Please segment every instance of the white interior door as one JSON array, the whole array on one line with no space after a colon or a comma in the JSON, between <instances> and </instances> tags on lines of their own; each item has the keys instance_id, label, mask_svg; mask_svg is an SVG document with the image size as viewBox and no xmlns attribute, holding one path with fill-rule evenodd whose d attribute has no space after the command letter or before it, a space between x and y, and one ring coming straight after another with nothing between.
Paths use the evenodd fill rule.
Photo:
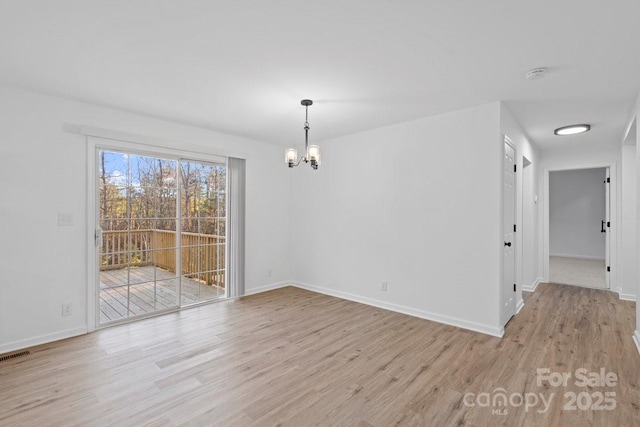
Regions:
<instances>
[{"instance_id":1,"label":"white interior door","mask_svg":"<svg viewBox=\"0 0 640 427\"><path fill-rule=\"evenodd\" d=\"M605 189L605 218L606 226L604 227L605 233L605 278L606 288L610 288L610 274L609 270L610 262L610 230L611 232L610 223L611 219L610 218L610 168L606 168Z\"/></svg>"},{"instance_id":2,"label":"white interior door","mask_svg":"<svg viewBox=\"0 0 640 427\"><path fill-rule=\"evenodd\" d=\"M504 151L504 173L503 220L503 270L502 293L502 306L501 315L502 325L505 325L515 313L516 306L515 291L515 234L514 230L515 226L515 193L516 189L515 184L515 149L505 138Z\"/></svg>"}]
</instances>

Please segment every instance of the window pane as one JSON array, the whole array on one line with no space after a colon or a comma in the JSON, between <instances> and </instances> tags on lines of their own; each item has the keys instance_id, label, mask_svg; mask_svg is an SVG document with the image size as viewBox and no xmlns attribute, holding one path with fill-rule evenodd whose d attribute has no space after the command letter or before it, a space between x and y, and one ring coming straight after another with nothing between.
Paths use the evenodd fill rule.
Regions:
<instances>
[{"instance_id":1,"label":"window pane","mask_svg":"<svg viewBox=\"0 0 640 427\"><path fill-rule=\"evenodd\" d=\"M184 280L182 305L224 296L224 237L215 236L225 232L226 198L226 166L222 164L170 160L155 156L100 150L98 154L99 224L103 231L103 241L100 250L100 322L112 322L179 305L180 280ZM177 253L181 258L182 271L177 271ZM178 227L182 230L182 235L176 235Z\"/></svg>"}]
</instances>

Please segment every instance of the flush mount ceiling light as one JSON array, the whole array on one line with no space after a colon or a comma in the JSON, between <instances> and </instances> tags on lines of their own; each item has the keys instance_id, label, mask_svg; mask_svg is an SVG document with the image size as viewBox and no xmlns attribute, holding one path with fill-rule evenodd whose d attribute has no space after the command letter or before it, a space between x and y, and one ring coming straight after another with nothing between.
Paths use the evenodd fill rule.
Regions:
<instances>
[{"instance_id":1,"label":"flush mount ceiling light","mask_svg":"<svg viewBox=\"0 0 640 427\"><path fill-rule=\"evenodd\" d=\"M291 148L287 149L285 155L285 161L290 168L297 166L303 161L310 164L313 169L317 170L320 163L320 150L318 145L308 145L308 138L309 125L308 120L308 107L313 104L313 101L308 99L301 100L301 105L305 106L305 121L304 125L305 135L305 155L299 159L297 149Z\"/></svg>"},{"instance_id":2,"label":"flush mount ceiling light","mask_svg":"<svg viewBox=\"0 0 640 427\"><path fill-rule=\"evenodd\" d=\"M555 129L554 134L561 136L572 135L581 133L589 131L591 127L589 124L578 124L574 125L566 126Z\"/></svg>"}]
</instances>

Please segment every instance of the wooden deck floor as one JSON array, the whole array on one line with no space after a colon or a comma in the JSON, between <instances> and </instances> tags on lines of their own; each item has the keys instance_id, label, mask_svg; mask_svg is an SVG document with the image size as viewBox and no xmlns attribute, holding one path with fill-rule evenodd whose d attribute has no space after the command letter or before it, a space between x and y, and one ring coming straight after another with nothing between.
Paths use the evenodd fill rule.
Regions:
<instances>
[{"instance_id":1,"label":"wooden deck floor","mask_svg":"<svg viewBox=\"0 0 640 427\"><path fill-rule=\"evenodd\" d=\"M177 307L179 302L177 297L178 281L174 273L152 266L133 268L129 274L127 269L109 270L100 273L100 322L104 323ZM225 295L224 288L206 285L200 282L182 277L182 304L187 305L203 301L221 298ZM129 281L133 284L127 287Z\"/></svg>"}]
</instances>

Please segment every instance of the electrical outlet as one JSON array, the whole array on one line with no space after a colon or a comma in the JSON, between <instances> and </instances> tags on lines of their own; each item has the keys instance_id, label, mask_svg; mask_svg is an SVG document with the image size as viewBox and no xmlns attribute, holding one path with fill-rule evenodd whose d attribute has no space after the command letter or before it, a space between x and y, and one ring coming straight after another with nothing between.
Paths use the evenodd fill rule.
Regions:
<instances>
[{"instance_id":1,"label":"electrical outlet","mask_svg":"<svg viewBox=\"0 0 640 427\"><path fill-rule=\"evenodd\" d=\"M72 315L72 304L68 303L66 304L62 304L62 316L68 316Z\"/></svg>"},{"instance_id":2,"label":"electrical outlet","mask_svg":"<svg viewBox=\"0 0 640 427\"><path fill-rule=\"evenodd\" d=\"M382 291L386 292L388 288L388 282L384 281L383 283L382 281L381 287L381 291Z\"/></svg>"},{"instance_id":3,"label":"electrical outlet","mask_svg":"<svg viewBox=\"0 0 640 427\"><path fill-rule=\"evenodd\" d=\"M58 226L73 226L74 224L74 219L72 214L70 213L58 213Z\"/></svg>"}]
</instances>

